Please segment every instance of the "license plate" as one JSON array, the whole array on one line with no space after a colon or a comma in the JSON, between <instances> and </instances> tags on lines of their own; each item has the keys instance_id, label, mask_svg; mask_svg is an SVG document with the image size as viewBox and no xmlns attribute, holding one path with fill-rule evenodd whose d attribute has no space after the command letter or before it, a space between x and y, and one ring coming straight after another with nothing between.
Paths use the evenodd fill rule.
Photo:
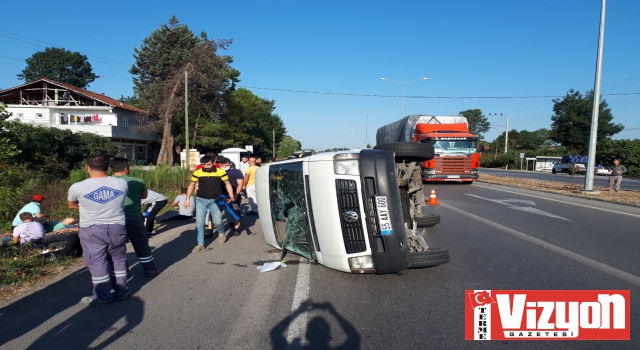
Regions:
<instances>
[{"instance_id":1,"label":"license plate","mask_svg":"<svg viewBox=\"0 0 640 350\"><path fill-rule=\"evenodd\" d=\"M450 175L448 176L447 177L447 178L454 179L458 179L461 177L458 175Z\"/></svg>"},{"instance_id":2,"label":"license plate","mask_svg":"<svg viewBox=\"0 0 640 350\"><path fill-rule=\"evenodd\" d=\"M387 196L376 196L375 198L378 220L382 236L383 235L388 235L393 234L393 232L389 215L389 210L387 202Z\"/></svg>"}]
</instances>

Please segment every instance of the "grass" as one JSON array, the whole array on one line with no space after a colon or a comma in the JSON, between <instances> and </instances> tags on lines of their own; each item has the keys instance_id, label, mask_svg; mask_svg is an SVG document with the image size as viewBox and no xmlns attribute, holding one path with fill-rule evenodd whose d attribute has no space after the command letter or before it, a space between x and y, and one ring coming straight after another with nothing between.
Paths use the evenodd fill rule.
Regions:
<instances>
[{"instance_id":1,"label":"grass","mask_svg":"<svg viewBox=\"0 0 640 350\"><path fill-rule=\"evenodd\" d=\"M75 261L75 258L69 257L61 257L53 255L45 256L41 254L43 248L37 248L27 244L18 246L6 246L0 247L0 285L9 286L15 286L27 282L32 282L36 279L43 276L49 275L53 268L61 266L66 266Z\"/></svg>"},{"instance_id":2,"label":"grass","mask_svg":"<svg viewBox=\"0 0 640 350\"><path fill-rule=\"evenodd\" d=\"M28 245L14 247L0 247L0 285L5 285L0 291L0 298L23 284L28 285L46 278L60 271L77 260L72 258L51 256L45 258L41 256L42 249L33 248ZM18 191L20 195L16 197L16 192L8 193L3 197L0 189L0 199L6 198L6 208L7 214L0 230L3 236L10 235L11 221L13 217L22 206L27 203L33 194L40 193L44 195L46 199L41 205L42 212L50 215L53 220L60 221L66 217L78 218L78 211L67 209L67 197L68 189L72 184L87 179L88 175L84 169L72 171L68 179L59 181L46 181L34 179L25 179ZM150 189L167 196L169 204L163 208L159 214L172 210L170 204L178 193L180 188L187 187L190 179L190 173L186 169L164 166L160 166L147 170L142 167L131 167L130 176L142 178Z\"/></svg>"},{"instance_id":3,"label":"grass","mask_svg":"<svg viewBox=\"0 0 640 350\"><path fill-rule=\"evenodd\" d=\"M605 187L594 187L594 190L601 192L597 194L589 194L578 192L585 188L582 184L577 183L584 178L578 178L573 185L569 184L551 181L528 179L510 176L505 176L481 174L479 181L482 182L506 185L522 188L537 190L554 193L582 197L591 199L595 198L611 202L636 205L640 205L640 197L636 191L631 191L622 189L618 192L608 191L604 191ZM624 180L621 187L624 188Z\"/></svg>"}]
</instances>

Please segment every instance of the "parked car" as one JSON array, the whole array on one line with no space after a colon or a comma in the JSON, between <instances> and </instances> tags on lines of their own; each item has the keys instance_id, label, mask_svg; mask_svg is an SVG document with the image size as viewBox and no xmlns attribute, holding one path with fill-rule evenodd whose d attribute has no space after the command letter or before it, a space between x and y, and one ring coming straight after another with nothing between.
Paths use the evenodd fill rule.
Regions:
<instances>
[{"instance_id":1,"label":"parked car","mask_svg":"<svg viewBox=\"0 0 640 350\"><path fill-rule=\"evenodd\" d=\"M594 170L595 175L604 175L606 176L611 175L612 171L609 169L602 166L598 164L596 164Z\"/></svg>"}]
</instances>

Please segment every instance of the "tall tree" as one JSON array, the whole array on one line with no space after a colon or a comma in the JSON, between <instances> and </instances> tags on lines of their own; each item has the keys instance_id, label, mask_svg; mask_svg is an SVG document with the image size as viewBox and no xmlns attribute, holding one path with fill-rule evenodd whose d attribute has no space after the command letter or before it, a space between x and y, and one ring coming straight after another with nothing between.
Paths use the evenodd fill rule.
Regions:
<instances>
[{"instance_id":1,"label":"tall tree","mask_svg":"<svg viewBox=\"0 0 640 350\"><path fill-rule=\"evenodd\" d=\"M514 129L509 132L508 144L509 149L522 150L538 150L544 147L548 147L552 144L549 138L549 130L545 128L543 128L533 131L528 131L526 130L518 131ZM496 138L492 143L491 147L498 147L504 150L505 133L504 132Z\"/></svg>"},{"instance_id":2,"label":"tall tree","mask_svg":"<svg viewBox=\"0 0 640 350\"><path fill-rule=\"evenodd\" d=\"M469 130L473 134L477 135L480 140L484 139L483 134L490 130L490 123L486 117L485 117L480 109L468 109L470 110L461 111L459 114L467 118Z\"/></svg>"},{"instance_id":3,"label":"tall tree","mask_svg":"<svg viewBox=\"0 0 640 350\"><path fill-rule=\"evenodd\" d=\"M578 91L571 89L564 98L552 100L554 104L553 109L554 114L551 118L552 122L550 134L550 139L555 142L581 153L586 153L588 149L591 121L592 108L594 95L593 91L589 91L584 96ZM618 133L624 129L624 125L612 123L613 116L605 99L600 102L597 139L599 141L610 137Z\"/></svg>"},{"instance_id":4,"label":"tall tree","mask_svg":"<svg viewBox=\"0 0 640 350\"><path fill-rule=\"evenodd\" d=\"M277 152L277 158L285 158L292 155L294 151L301 149L301 143L290 136L289 135L285 135L282 140L278 145Z\"/></svg>"},{"instance_id":5,"label":"tall tree","mask_svg":"<svg viewBox=\"0 0 640 350\"><path fill-rule=\"evenodd\" d=\"M227 95L225 111L212 120L203 120L199 122L200 127L196 144L208 149L217 150L228 147L241 147L245 145L253 145L255 154L272 157L272 150L273 134L275 130L275 143L279 144L287 131L280 117L274 113L275 107L275 101L261 98L245 88L241 88L231 92Z\"/></svg>"},{"instance_id":6,"label":"tall tree","mask_svg":"<svg viewBox=\"0 0 640 350\"><path fill-rule=\"evenodd\" d=\"M17 74L18 79L28 82L45 78L72 85L81 88L87 88L91 82L100 77L93 73L92 67L86 56L77 52L73 52L60 48L49 47L42 51L37 52L25 60L27 64L21 74Z\"/></svg>"},{"instance_id":7,"label":"tall tree","mask_svg":"<svg viewBox=\"0 0 640 350\"><path fill-rule=\"evenodd\" d=\"M150 114L148 118L149 125L161 131L162 137L158 163L173 163L173 153L175 139L185 140L184 129L184 116L185 72L189 74L188 85L190 115L200 116L210 123L215 123L224 110L226 93L234 89L239 73L229 65L234 61L230 56L217 56L218 49L226 49L233 40L209 40L204 32L198 37L185 25L180 24L174 15L168 23L153 31L150 36L144 39L140 49L136 48L134 56L136 60L130 71L134 76L134 93L140 97L140 103Z\"/></svg>"}]
</instances>

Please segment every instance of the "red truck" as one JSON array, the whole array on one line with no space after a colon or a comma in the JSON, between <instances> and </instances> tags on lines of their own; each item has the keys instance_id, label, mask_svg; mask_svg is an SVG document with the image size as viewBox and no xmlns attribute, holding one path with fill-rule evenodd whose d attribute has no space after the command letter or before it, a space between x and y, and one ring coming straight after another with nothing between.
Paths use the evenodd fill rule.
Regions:
<instances>
[{"instance_id":1,"label":"red truck","mask_svg":"<svg viewBox=\"0 0 640 350\"><path fill-rule=\"evenodd\" d=\"M460 116L410 115L400 120L382 127L378 129L376 140L377 144L396 142L419 142L434 145L434 158L421 163L423 182L460 182L466 184L470 184L478 178L478 171L480 166L479 155L484 149L484 145L479 145L477 136L469 132L466 117Z\"/></svg>"}]
</instances>

